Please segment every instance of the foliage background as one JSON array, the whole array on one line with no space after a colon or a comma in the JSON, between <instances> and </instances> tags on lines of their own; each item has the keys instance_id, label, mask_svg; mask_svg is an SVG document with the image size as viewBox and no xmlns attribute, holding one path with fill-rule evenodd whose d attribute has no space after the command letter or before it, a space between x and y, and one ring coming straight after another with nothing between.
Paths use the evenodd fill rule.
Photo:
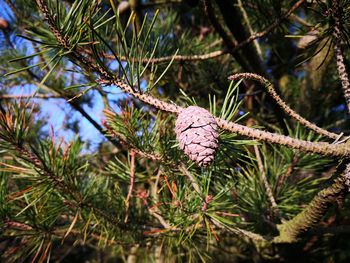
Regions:
<instances>
[{"instance_id":1,"label":"foliage background","mask_svg":"<svg viewBox=\"0 0 350 263\"><path fill-rule=\"evenodd\" d=\"M225 130L220 130L220 147L214 163L210 167L200 168L190 161L177 146L174 131L175 115L160 111L124 92L115 85L104 84L101 69L133 86L139 94L146 94L184 107L195 104L210 110L213 115L244 125L309 141L337 142L309 130L286 114L259 83L251 80L229 81L227 76L241 72L252 72L268 78L277 92L290 107L310 121L334 133L348 134L349 120L335 57L333 1L177 1L58 1L37 1L48 5L46 17L35 1L1 1L0 17L8 21L8 26L2 26L0 36L0 103L1 107L0 130L0 241L1 259L7 262L154 262L210 261L217 262L262 262L266 261L345 262L349 259L349 200L342 195L332 199L330 208L292 242L273 242L279 235L279 226L302 212L321 190L326 188L343 172L347 159L322 155L257 141ZM346 62L348 57L349 1L341 0L341 44ZM238 46L256 32L262 34L244 45ZM297 5L296 9L287 16L287 11ZM220 55L194 57L194 55L213 54Z\"/></svg>"}]
</instances>

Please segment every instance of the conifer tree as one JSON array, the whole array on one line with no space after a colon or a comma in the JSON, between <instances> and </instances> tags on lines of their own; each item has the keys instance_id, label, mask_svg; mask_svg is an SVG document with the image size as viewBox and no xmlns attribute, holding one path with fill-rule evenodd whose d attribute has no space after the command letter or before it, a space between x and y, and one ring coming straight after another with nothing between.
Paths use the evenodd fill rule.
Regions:
<instances>
[{"instance_id":1,"label":"conifer tree","mask_svg":"<svg viewBox=\"0 0 350 263\"><path fill-rule=\"evenodd\" d=\"M350 15L350 0L241 1L139 0L3 0L0 15L0 239L1 262L203 262L346 262L350 259L350 209L347 195L350 189L350 148L349 143L350 85L348 74ZM61 107L65 115L61 122L58 112L52 108L54 104ZM61 128L53 127L52 120L61 123ZM98 138L98 146L94 146L91 138ZM98 105L103 105L103 112L98 111Z\"/></svg>"}]
</instances>

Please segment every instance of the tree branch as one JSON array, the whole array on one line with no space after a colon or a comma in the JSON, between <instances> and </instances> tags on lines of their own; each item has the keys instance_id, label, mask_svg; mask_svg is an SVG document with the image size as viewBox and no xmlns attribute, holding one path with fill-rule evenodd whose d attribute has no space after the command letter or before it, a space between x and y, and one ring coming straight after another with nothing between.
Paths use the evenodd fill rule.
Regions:
<instances>
[{"instance_id":1,"label":"tree branch","mask_svg":"<svg viewBox=\"0 0 350 263\"><path fill-rule=\"evenodd\" d=\"M251 71L252 69L249 64L245 61L239 53L240 52L233 52L233 51L237 45L237 43L234 39L230 38L221 25L218 21L216 17L210 0L204 0L204 9L211 23L217 32L223 40L229 53L232 55L241 66L244 69Z\"/></svg>"},{"instance_id":2,"label":"tree branch","mask_svg":"<svg viewBox=\"0 0 350 263\"><path fill-rule=\"evenodd\" d=\"M336 179L335 179L333 184L325 189L318 193L310 203L298 214L290 220L278 226L279 232L280 230L280 235L274 238L273 243L291 243L296 241L299 236L317 223L324 215L327 212L328 208L336 203L338 199L343 198L346 193L349 192L349 187L347 183L350 178L350 164L347 164L345 169L343 173Z\"/></svg>"},{"instance_id":3,"label":"tree branch","mask_svg":"<svg viewBox=\"0 0 350 263\"><path fill-rule=\"evenodd\" d=\"M350 115L350 83L348 73L347 74L344 58L343 52L341 48L341 21L340 23L341 11L339 5L339 1L337 0L332 0L333 17L335 22L334 25L334 29L333 33L334 39L334 48L336 56L337 69L338 71L339 77L341 81L343 91L347 106L348 112Z\"/></svg>"},{"instance_id":4,"label":"tree branch","mask_svg":"<svg viewBox=\"0 0 350 263\"><path fill-rule=\"evenodd\" d=\"M232 1L223 1L217 0L215 1L219 8L224 19L225 23L235 39L239 42L245 41L245 40L249 39L249 35L246 30L241 21L239 13L234 5ZM253 71L261 75L268 76L265 66L263 62L257 52L255 48L251 43L254 39L252 39L246 44L241 47L242 55L248 62ZM232 52L234 50L229 50ZM237 44L235 48L237 48Z\"/></svg>"},{"instance_id":5,"label":"tree branch","mask_svg":"<svg viewBox=\"0 0 350 263\"><path fill-rule=\"evenodd\" d=\"M56 95L42 94L28 94L18 95L6 94L2 94L4 95L0 95L0 99L8 100L11 99L16 99L33 98L44 99L59 98L63 99L64 98L60 95Z\"/></svg>"},{"instance_id":6,"label":"tree branch","mask_svg":"<svg viewBox=\"0 0 350 263\"><path fill-rule=\"evenodd\" d=\"M235 81L239 79L251 79L257 81L263 85L263 86L266 90L281 108L291 117L297 121L304 126L314 131L319 134L330 138L335 140L339 140L342 136L341 134L336 134L323 129L312 123L301 116L289 107L281 98L274 89L272 84L266 79L263 77L253 73L238 73L240 74L235 74L229 77L229 79Z\"/></svg>"}]
</instances>

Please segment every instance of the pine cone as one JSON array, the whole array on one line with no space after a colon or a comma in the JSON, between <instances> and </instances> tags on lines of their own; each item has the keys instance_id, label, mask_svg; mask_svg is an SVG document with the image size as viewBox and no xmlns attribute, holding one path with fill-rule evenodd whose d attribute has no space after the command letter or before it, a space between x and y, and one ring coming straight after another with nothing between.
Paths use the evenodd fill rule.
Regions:
<instances>
[{"instance_id":1,"label":"pine cone","mask_svg":"<svg viewBox=\"0 0 350 263\"><path fill-rule=\"evenodd\" d=\"M214 160L215 154L218 147L218 139L219 135L217 130L218 128L215 118L206 110L197 106L189 106L189 107L181 111L178 116L175 129L177 139L180 147L190 159L197 163L200 166L207 166Z\"/></svg>"}]
</instances>

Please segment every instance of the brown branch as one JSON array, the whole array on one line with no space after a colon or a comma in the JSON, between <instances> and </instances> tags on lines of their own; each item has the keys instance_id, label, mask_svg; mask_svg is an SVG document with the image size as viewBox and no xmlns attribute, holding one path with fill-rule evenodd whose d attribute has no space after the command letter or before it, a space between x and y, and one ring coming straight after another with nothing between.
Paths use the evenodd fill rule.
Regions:
<instances>
[{"instance_id":1,"label":"brown branch","mask_svg":"<svg viewBox=\"0 0 350 263\"><path fill-rule=\"evenodd\" d=\"M279 177L277 182L276 185L276 192L279 193L282 187L291 174L293 173L297 164L299 160L299 159L298 155L295 155L292 161L288 167L286 172L281 176Z\"/></svg>"},{"instance_id":2,"label":"brown branch","mask_svg":"<svg viewBox=\"0 0 350 263\"><path fill-rule=\"evenodd\" d=\"M341 48L341 24L340 20L341 12L339 5L339 1L337 0L333 0L332 2L333 16L335 22L334 23L334 29L333 33L334 39L334 51L335 49L337 68L339 77L341 81L343 91L347 106L347 108L350 115L350 83L348 74L346 70L345 61L342 49Z\"/></svg>"},{"instance_id":3,"label":"brown branch","mask_svg":"<svg viewBox=\"0 0 350 263\"><path fill-rule=\"evenodd\" d=\"M350 156L350 150L348 146L344 143L339 145L331 144L324 142L313 142L292 138L291 137L268 132L248 127L238 124L232 122L228 122L219 118L216 118L219 127L226 130L251 138L270 143L277 144L289 147L294 149L331 156L336 156L341 157Z\"/></svg>"},{"instance_id":4,"label":"brown branch","mask_svg":"<svg viewBox=\"0 0 350 263\"><path fill-rule=\"evenodd\" d=\"M224 22L234 38L239 42L246 41L244 40L249 39L249 34L246 29L242 22L240 15L235 4L231 1L225 1L215 0L217 5L223 18ZM254 46L251 44L254 39L252 40L242 46L241 47L240 51L243 57L254 71L251 72L255 72L265 76L269 75L264 64L262 60L258 54ZM234 52L234 49L229 51ZM238 46L237 44L235 48Z\"/></svg>"},{"instance_id":5,"label":"brown branch","mask_svg":"<svg viewBox=\"0 0 350 263\"><path fill-rule=\"evenodd\" d=\"M286 18L301 5L297 3L289 10L278 20L261 32L253 34L249 38L239 43L229 37L219 23L215 17L210 1L204 1L207 14L216 30L223 39L228 48L228 49L219 50L203 54L193 55L182 55L168 56L157 58L144 58L140 60L136 58L131 58L131 61L138 61L143 63L147 63L156 64L170 61L172 60L181 62L188 61L202 61L219 57L228 53L232 54L237 52L237 50L254 41L257 39L266 35L276 27L279 26L277 22ZM235 58L241 65L249 71L251 70L244 60L237 55ZM104 52L103 56L108 59L116 59L114 55L105 53ZM122 61L128 60L124 55L119 58ZM93 53L91 51L85 49L84 52L91 55ZM61 41L64 39L61 35L59 38L62 44L68 41Z\"/></svg>"},{"instance_id":6,"label":"brown branch","mask_svg":"<svg viewBox=\"0 0 350 263\"><path fill-rule=\"evenodd\" d=\"M56 95L40 94L28 94L18 95L6 94L2 94L4 95L0 95L0 99L8 100L11 99L18 99L33 98L44 99L59 98L63 99L64 98L60 95Z\"/></svg>"},{"instance_id":7,"label":"brown branch","mask_svg":"<svg viewBox=\"0 0 350 263\"><path fill-rule=\"evenodd\" d=\"M134 58L129 59L133 62L140 62L145 64L148 63L153 64L157 64L170 61L172 60L182 62L189 61L193 62L198 61L202 61L219 57L228 53L228 51L226 50L217 50L219 51L215 51L203 54L195 55L180 55L168 56L156 58L144 58L140 59ZM105 58L110 59L116 59L115 55L104 53L102 54ZM119 59L122 61L126 61L128 57L122 56ZM89 50L85 50L86 53L91 54L93 53Z\"/></svg>"},{"instance_id":8,"label":"brown branch","mask_svg":"<svg viewBox=\"0 0 350 263\"><path fill-rule=\"evenodd\" d=\"M301 116L289 107L281 98L274 89L272 84L266 79L263 77L253 73L238 73L240 74L235 74L229 77L229 79L234 81L240 79L251 79L257 81L263 85L263 86L266 90L281 108L291 117L297 121L304 126L314 131L319 134L330 138L335 140L339 140L342 136L338 134L333 133L323 129L312 123Z\"/></svg>"},{"instance_id":9,"label":"brown branch","mask_svg":"<svg viewBox=\"0 0 350 263\"><path fill-rule=\"evenodd\" d=\"M244 69L251 71L251 67L250 66L241 56L238 52L233 52L233 51L237 45L237 43L234 39L230 38L224 29L221 24L217 19L216 17L210 0L204 0L204 10L214 28L219 35L222 39L225 44L228 51L237 61L242 67Z\"/></svg>"},{"instance_id":10,"label":"brown branch","mask_svg":"<svg viewBox=\"0 0 350 263\"><path fill-rule=\"evenodd\" d=\"M307 0L298 0L293 6L270 25L267 28L262 31L251 36L250 37L250 38L254 38L256 37L260 38L265 36L272 31L277 27L280 26L281 22L286 19L297 9ZM245 40L248 41L249 41L249 39Z\"/></svg>"},{"instance_id":11,"label":"brown branch","mask_svg":"<svg viewBox=\"0 0 350 263\"><path fill-rule=\"evenodd\" d=\"M298 23L306 27L307 27L311 28L315 26L313 25L297 15L293 14L290 14L290 19L293 20Z\"/></svg>"},{"instance_id":12,"label":"brown branch","mask_svg":"<svg viewBox=\"0 0 350 263\"><path fill-rule=\"evenodd\" d=\"M250 22L248 15L243 5L242 0L238 0L238 6L241 11L243 18L248 29L250 35L253 35L254 33L253 29ZM254 38L253 42L257 52L261 60L262 56L262 51L260 46L256 38L255 40Z\"/></svg>"},{"instance_id":13,"label":"brown branch","mask_svg":"<svg viewBox=\"0 0 350 263\"><path fill-rule=\"evenodd\" d=\"M194 177L192 175L188 170L185 164L184 163L180 163L178 166L178 168L181 172L187 176L191 183L193 188L198 194L201 193L200 188Z\"/></svg>"}]
</instances>

